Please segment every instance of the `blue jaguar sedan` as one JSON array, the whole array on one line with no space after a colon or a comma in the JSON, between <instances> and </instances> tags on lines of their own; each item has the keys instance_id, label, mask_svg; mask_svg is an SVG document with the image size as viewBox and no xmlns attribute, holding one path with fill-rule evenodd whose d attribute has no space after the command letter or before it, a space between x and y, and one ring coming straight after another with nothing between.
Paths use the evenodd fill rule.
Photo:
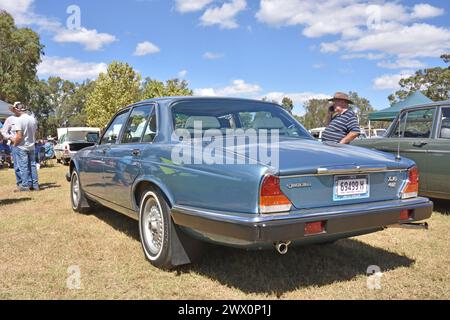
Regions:
<instances>
[{"instance_id":1,"label":"blue jaguar sedan","mask_svg":"<svg viewBox=\"0 0 450 320\"><path fill-rule=\"evenodd\" d=\"M281 254L286 254L290 245L313 243L328 243L340 239L379 231L391 226L420 227L419 221L427 220L432 214L433 204L426 198L418 197L419 173L413 161L385 153L351 146L315 141L299 122L277 104L245 99L220 98L169 97L140 102L122 109L114 116L96 145L82 150L72 160L67 178L71 185L71 203L74 211L84 213L94 210L97 203L138 220L141 242L146 258L155 266L166 269L189 263L199 254L202 242L207 242L247 249L259 249L273 247Z\"/></svg>"}]
</instances>

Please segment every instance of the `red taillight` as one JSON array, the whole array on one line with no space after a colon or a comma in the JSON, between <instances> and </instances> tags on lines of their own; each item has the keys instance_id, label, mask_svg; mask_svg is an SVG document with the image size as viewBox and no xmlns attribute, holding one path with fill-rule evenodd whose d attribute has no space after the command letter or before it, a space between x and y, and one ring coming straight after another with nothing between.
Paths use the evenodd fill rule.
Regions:
<instances>
[{"instance_id":1,"label":"red taillight","mask_svg":"<svg viewBox=\"0 0 450 320\"><path fill-rule=\"evenodd\" d=\"M408 170L408 180L405 186L402 191L401 196L402 194L402 199L405 199L417 197L419 192L419 172L417 167L413 167Z\"/></svg>"},{"instance_id":2,"label":"red taillight","mask_svg":"<svg viewBox=\"0 0 450 320\"><path fill-rule=\"evenodd\" d=\"M281 190L280 185L280 180L278 177L270 176L266 176L262 183L260 194L260 213L268 213L285 212L290 211L292 205L289 199L285 196Z\"/></svg>"},{"instance_id":3,"label":"red taillight","mask_svg":"<svg viewBox=\"0 0 450 320\"><path fill-rule=\"evenodd\" d=\"M405 209L407 210L402 210L400 214L400 221L409 220L411 219L413 212L413 210L409 210Z\"/></svg>"},{"instance_id":4,"label":"red taillight","mask_svg":"<svg viewBox=\"0 0 450 320\"><path fill-rule=\"evenodd\" d=\"M305 226L304 234L307 235L321 234L321 233L325 232L325 228L326 222L324 221L320 221L318 222L314 222L306 223Z\"/></svg>"}]
</instances>

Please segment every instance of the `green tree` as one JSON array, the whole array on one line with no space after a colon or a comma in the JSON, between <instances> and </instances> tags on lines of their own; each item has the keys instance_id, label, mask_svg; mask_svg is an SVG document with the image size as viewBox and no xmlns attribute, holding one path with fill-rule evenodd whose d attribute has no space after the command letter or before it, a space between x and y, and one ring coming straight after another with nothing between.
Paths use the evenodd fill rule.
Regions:
<instances>
[{"instance_id":1,"label":"green tree","mask_svg":"<svg viewBox=\"0 0 450 320\"><path fill-rule=\"evenodd\" d=\"M187 81L178 79L167 80L165 84L161 81L149 78L146 78L143 87L143 99L148 99L169 96L193 96L193 90L189 89Z\"/></svg>"},{"instance_id":2,"label":"green tree","mask_svg":"<svg viewBox=\"0 0 450 320\"><path fill-rule=\"evenodd\" d=\"M403 100L413 93L420 90L425 95L433 101L438 101L450 99L450 66L445 68L441 67L437 67L419 70L411 77L400 80L399 84L401 89L388 97L391 104L393 104L400 100ZM445 63L450 63L450 54L443 54L441 57Z\"/></svg>"},{"instance_id":3,"label":"green tree","mask_svg":"<svg viewBox=\"0 0 450 320\"><path fill-rule=\"evenodd\" d=\"M368 116L371 112L375 111L373 107L371 105L369 100L365 98L361 97L355 92L349 92L349 97L354 103L353 109L357 115L359 119L360 123L360 125L364 127L368 125Z\"/></svg>"},{"instance_id":4,"label":"green tree","mask_svg":"<svg viewBox=\"0 0 450 320\"><path fill-rule=\"evenodd\" d=\"M86 104L87 98L92 92L95 86L95 81L86 80L85 82L76 85L76 89L67 99L61 111L63 118L67 119L67 127L82 127L87 125L88 121L87 122Z\"/></svg>"},{"instance_id":5,"label":"green tree","mask_svg":"<svg viewBox=\"0 0 450 320\"><path fill-rule=\"evenodd\" d=\"M102 128L107 125L113 115L120 109L139 100L141 96L140 86L141 76L133 70L133 68L128 64L115 61L111 63L108 67L107 73L100 74L91 93L88 96L86 103L86 112L88 125Z\"/></svg>"},{"instance_id":6,"label":"green tree","mask_svg":"<svg viewBox=\"0 0 450 320\"><path fill-rule=\"evenodd\" d=\"M36 81L36 66L40 63L43 46L40 42L39 36L33 30L26 28L17 28L11 15L4 11L0 11L0 99L11 102L18 101L29 103L31 98L31 92Z\"/></svg>"},{"instance_id":7,"label":"green tree","mask_svg":"<svg viewBox=\"0 0 450 320\"><path fill-rule=\"evenodd\" d=\"M294 108L294 104L292 100L288 97L284 97L282 100L282 102L281 106L290 113L292 114L293 108Z\"/></svg>"},{"instance_id":8,"label":"green tree","mask_svg":"<svg viewBox=\"0 0 450 320\"><path fill-rule=\"evenodd\" d=\"M51 103L50 98L50 90L48 84L45 80L36 80L30 88L30 96L28 104L31 110L34 114L38 122L38 129L37 138L43 138L51 134L53 135L56 131L57 125L55 120L54 113Z\"/></svg>"},{"instance_id":9,"label":"green tree","mask_svg":"<svg viewBox=\"0 0 450 320\"><path fill-rule=\"evenodd\" d=\"M312 99L307 101L304 106L305 110L305 114L304 114L302 123L307 129L311 129L321 127L326 127L328 124L329 114L328 116L329 101L325 99Z\"/></svg>"}]
</instances>

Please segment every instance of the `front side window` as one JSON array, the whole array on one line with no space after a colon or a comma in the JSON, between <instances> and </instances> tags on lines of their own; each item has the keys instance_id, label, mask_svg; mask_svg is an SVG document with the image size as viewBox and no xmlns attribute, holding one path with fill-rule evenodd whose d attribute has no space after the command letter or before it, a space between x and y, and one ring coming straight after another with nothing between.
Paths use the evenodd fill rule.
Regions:
<instances>
[{"instance_id":1,"label":"front side window","mask_svg":"<svg viewBox=\"0 0 450 320\"><path fill-rule=\"evenodd\" d=\"M430 109L424 109L402 113L400 117L394 122L395 127L390 136L392 138L400 137L407 138L430 138L432 131L435 112L435 108Z\"/></svg>"},{"instance_id":2,"label":"front side window","mask_svg":"<svg viewBox=\"0 0 450 320\"><path fill-rule=\"evenodd\" d=\"M127 119L128 114L128 110L117 115L116 117L110 125L106 130L104 135L103 136L101 142L101 144L114 144L116 143L122 129Z\"/></svg>"},{"instance_id":3,"label":"front side window","mask_svg":"<svg viewBox=\"0 0 450 320\"><path fill-rule=\"evenodd\" d=\"M148 106L135 107L132 111L127 123L122 139L121 143L125 144L136 143L140 143L142 138L144 134L147 130L147 124L149 117L153 110L153 106L147 105Z\"/></svg>"},{"instance_id":4,"label":"front side window","mask_svg":"<svg viewBox=\"0 0 450 320\"><path fill-rule=\"evenodd\" d=\"M440 133L440 138L446 139L450 139L450 108L442 108L441 128Z\"/></svg>"},{"instance_id":5,"label":"front side window","mask_svg":"<svg viewBox=\"0 0 450 320\"><path fill-rule=\"evenodd\" d=\"M403 136L406 138L430 138L432 131L435 112L435 108L431 109L426 109L408 112Z\"/></svg>"}]
</instances>

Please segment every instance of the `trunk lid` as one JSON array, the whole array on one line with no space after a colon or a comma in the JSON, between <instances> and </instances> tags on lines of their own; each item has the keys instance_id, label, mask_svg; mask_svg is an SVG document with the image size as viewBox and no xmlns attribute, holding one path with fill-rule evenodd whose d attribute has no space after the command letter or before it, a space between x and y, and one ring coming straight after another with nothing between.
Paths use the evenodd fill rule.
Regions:
<instances>
[{"instance_id":1,"label":"trunk lid","mask_svg":"<svg viewBox=\"0 0 450 320\"><path fill-rule=\"evenodd\" d=\"M407 169L413 165L412 161L406 159L398 160L393 155L372 150L346 145L331 143L323 143L312 140L294 139L281 140L277 147L273 150L279 154L278 167L273 167L272 171L280 177L280 186L282 191L291 201L295 208L300 209L314 208L359 203L400 199L400 192L407 178ZM353 181L360 178L367 179L368 195L356 198L337 199L335 187L338 179L345 179ZM237 153L245 155L244 145L237 148ZM267 150L261 150L264 154Z\"/></svg>"}]
</instances>

